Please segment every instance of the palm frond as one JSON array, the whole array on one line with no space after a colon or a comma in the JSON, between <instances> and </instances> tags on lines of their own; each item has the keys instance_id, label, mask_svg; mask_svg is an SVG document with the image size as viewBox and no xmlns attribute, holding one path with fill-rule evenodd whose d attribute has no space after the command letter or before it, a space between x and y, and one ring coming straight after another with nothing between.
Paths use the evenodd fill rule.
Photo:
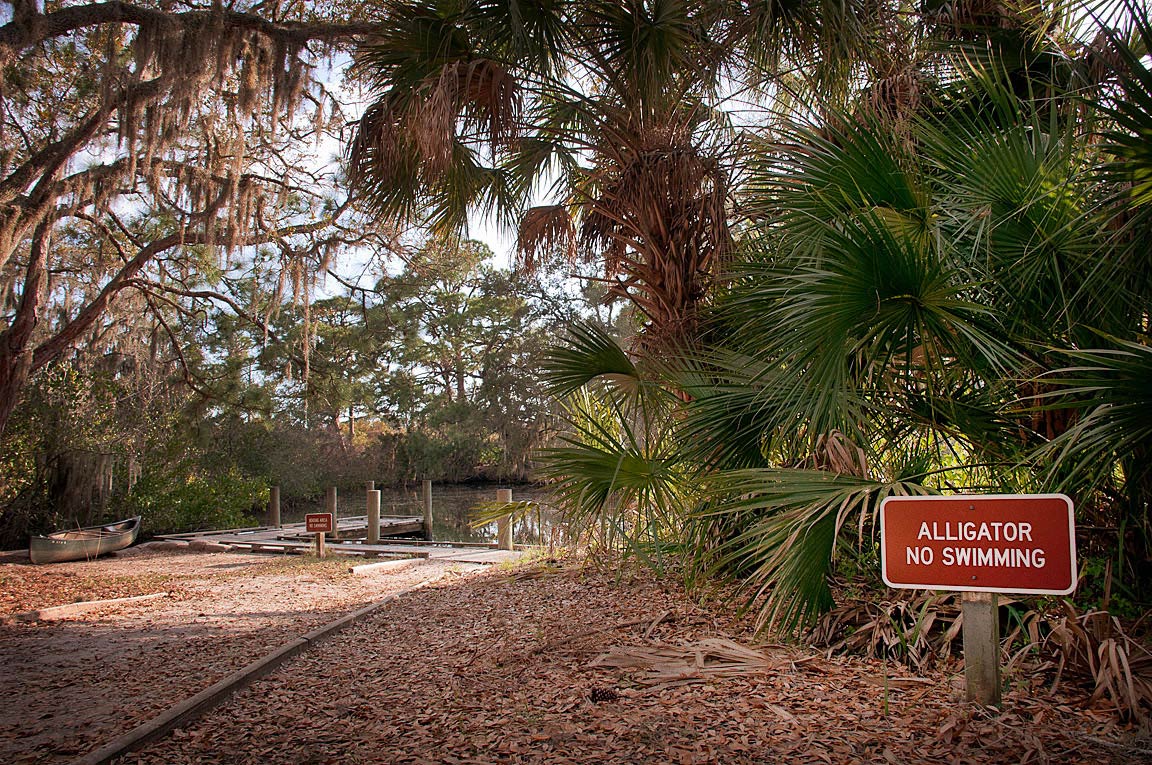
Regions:
<instances>
[{"instance_id":1,"label":"palm frond","mask_svg":"<svg viewBox=\"0 0 1152 765\"><path fill-rule=\"evenodd\" d=\"M833 116L821 130L804 125L783 125L773 152L755 164L746 189L748 200L743 203L751 215L771 220L780 219L787 224L781 233L794 236L797 241L817 238L837 222L868 210L885 209L904 217L914 226L925 229L928 221L929 195L907 146L894 136L888 126L877 120L855 121L845 116Z\"/></svg>"},{"instance_id":2,"label":"palm frond","mask_svg":"<svg viewBox=\"0 0 1152 765\"><path fill-rule=\"evenodd\" d=\"M677 384L688 396L679 430L686 452L701 465L731 469L766 466L766 457L772 446L772 424L779 419L771 413L780 409L785 402L775 396L778 389L768 383L766 363L750 354L723 348L706 350L695 350L690 357L682 359L676 376Z\"/></svg>"},{"instance_id":3,"label":"palm frond","mask_svg":"<svg viewBox=\"0 0 1152 765\"><path fill-rule=\"evenodd\" d=\"M892 495L929 494L923 486L910 482L890 483L823 471L786 469L735 470L719 474L707 487L713 501L696 515L697 522L709 524L737 517L742 528L718 549L714 567L742 576L751 606L756 606L759 627L771 625L790 631L809 624L833 604L827 580L837 541L845 524L852 518L862 527L871 520L883 498Z\"/></svg>"},{"instance_id":4,"label":"palm frond","mask_svg":"<svg viewBox=\"0 0 1152 765\"><path fill-rule=\"evenodd\" d=\"M640 376L636 366L626 351L604 330L593 325L578 323L569 326L569 335L565 342L549 349L545 362L545 374L551 395L563 397L599 378L633 389L640 384Z\"/></svg>"},{"instance_id":5,"label":"palm frond","mask_svg":"<svg viewBox=\"0 0 1152 765\"><path fill-rule=\"evenodd\" d=\"M687 468L669 430L647 417L635 424L632 415L610 396L598 395L585 388L567 398L565 416L571 432L560 439L564 445L544 450L541 454L541 475L551 482L553 498L562 518L576 534L601 534L601 544L636 552L660 548L667 542L677 540L686 495L690 493Z\"/></svg>"},{"instance_id":6,"label":"palm frond","mask_svg":"<svg viewBox=\"0 0 1152 765\"><path fill-rule=\"evenodd\" d=\"M989 95L990 107L974 114L962 109L937 118L923 128L927 154L931 159L938 186L940 231L954 243L954 255L964 267L983 275L982 291L992 291L985 299L996 304L1011 334L1041 338L1068 332L1073 324L1095 324L1114 310L1109 301L1098 299L1117 280L1120 265L1097 257L1104 240L1098 218L1100 201L1092 192L1092 152L1085 151L1084 124L1054 109L1046 116L1036 112L996 82L988 82L983 92Z\"/></svg>"},{"instance_id":7,"label":"palm frond","mask_svg":"<svg viewBox=\"0 0 1152 765\"><path fill-rule=\"evenodd\" d=\"M512 521L529 517L533 514L540 512L540 503L533 501L517 501L507 502L494 501L478 503L470 508L469 523L472 528L481 528L504 519Z\"/></svg>"},{"instance_id":8,"label":"palm frond","mask_svg":"<svg viewBox=\"0 0 1152 765\"><path fill-rule=\"evenodd\" d=\"M1148 455L1152 455L1152 384L1152 346L1111 338L1116 347L1080 350L1066 353L1068 359L1077 365L1055 370L1039 379L1057 390L1038 399L1040 406L1048 404L1044 399L1059 398L1058 406L1082 411L1081 416L1068 430L1036 451L1034 458L1041 464L1049 464L1049 479L1061 476L1058 488L1067 491L1094 485L1109 476L1118 462L1137 474L1127 478L1147 480L1151 470L1146 463Z\"/></svg>"},{"instance_id":9,"label":"palm frond","mask_svg":"<svg viewBox=\"0 0 1152 765\"><path fill-rule=\"evenodd\" d=\"M576 233L569 209L565 205L535 206L526 212L519 226L517 248L519 261L525 269L532 271L539 263L548 261L556 255L569 262L576 261Z\"/></svg>"},{"instance_id":10,"label":"palm frond","mask_svg":"<svg viewBox=\"0 0 1152 765\"><path fill-rule=\"evenodd\" d=\"M1152 202L1152 73L1147 64L1147 57L1152 48L1152 23L1149 19L1147 7L1138 0L1122 0L1121 4L1132 27L1128 40L1120 33L1105 29L1109 45L1102 58L1110 70L1109 74L1118 78L1121 92L1113 102L1104 104L1106 113L1114 120L1115 126L1105 133L1111 149L1123 161L1111 168L1114 175L1131 183L1129 199L1133 205L1145 206Z\"/></svg>"}]
</instances>

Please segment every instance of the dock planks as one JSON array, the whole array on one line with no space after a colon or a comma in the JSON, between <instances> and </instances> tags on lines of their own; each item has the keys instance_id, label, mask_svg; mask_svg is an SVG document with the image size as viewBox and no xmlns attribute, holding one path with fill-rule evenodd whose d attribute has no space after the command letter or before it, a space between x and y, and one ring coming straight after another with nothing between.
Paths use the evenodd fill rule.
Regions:
<instances>
[{"instance_id":1,"label":"dock planks","mask_svg":"<svg viewBox=\"0 0 1152 765\"><path fill-rule=\"evenodd\" d=\"M396 539L367 545L367 516L337 518L338 539L328 538L325 549L331 554L367 556L412 557L466 563L495 564L518 560L524 555L523 551L498 550L496 543L451 543L420 540ZM274 527L254 527L239 529L215 530L178 534L160 535L160 539L191 542L197 540L221 544L254 552L307 553L315 548L315 534L306 532L304 522ZM422 518L407 516L381 517L381 537L417 533L422 530Z\"/></svg>"}]
</instances>

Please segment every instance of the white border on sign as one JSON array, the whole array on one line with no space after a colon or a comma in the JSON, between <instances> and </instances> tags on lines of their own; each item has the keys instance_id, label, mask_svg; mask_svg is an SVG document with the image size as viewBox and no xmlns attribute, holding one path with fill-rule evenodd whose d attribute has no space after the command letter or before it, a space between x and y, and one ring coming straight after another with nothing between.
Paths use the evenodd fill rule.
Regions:
<instances>
[{"instance_id":1,"label":"white border on sign","mask_svg":"<svg viewBox=\"0 0 1152 765\"><path fill-rule=\"evenodd\" d=\"M305 533L332 533L335 529L335 519L332 513L309 513L305 514ZM325 515L328 519L327 523L328 528L323 531L309 531L307 528L308 522L310 517L319 517Z\"/></svg>"},{"instance_id":2,"label":"white border on sign","mask_svg":"<svg viewBox=\"0 0 1152 765\"><path fill-rule=\"evenodd\" d=\"M897 589L923 589L941 591L961 591L1030 594L1067 595L1074 591L1078 582L1078 569L1076 543L1074 524L1074 508L1072 500L1063 493L1046 494L942 495L889 496L882 500L880 508L880 532L882 579L887 586ZM1070 587L1063 590L1041 589L1010 589L1002 588L958 585L922 584L905 583L895 584L888 580L885 540L885 510L889 501L919 501L946 500L950 501L1001 500L1008 499L1059 499L1064 501L1067 507L1071 571Z\"/></svg>"}]
</instances>

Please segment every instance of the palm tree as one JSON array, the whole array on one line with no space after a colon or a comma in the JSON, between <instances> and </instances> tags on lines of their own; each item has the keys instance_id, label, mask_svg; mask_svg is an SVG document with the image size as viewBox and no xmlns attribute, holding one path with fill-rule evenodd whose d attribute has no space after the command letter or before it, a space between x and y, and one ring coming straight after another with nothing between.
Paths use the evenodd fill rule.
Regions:
<instances>
[{"instance_id":1,"label":"palm tree","mask_svg":"<svg viewBox=\"0 0 1152 765\"><path fill-rule=\"evenodd\" d=\"M846 528L856 529L864 562L871 553L875 510L887 495L962 490L1011 492L1062 489L1074 495L1087 515L1110 518L1127 529L1149 527L1142 455L1149 449L1146 386L1149 289L1145 271L1131 250L1148 224L1115 194L1117 173L1139 176L1139 167L1118 169L1112 157L1135 153L1148 77L1136 57L1128 58L1132 75L1092 91L1080 91L1082 65L1058 48L1029 59L1045 64L1030 88L1020 86L1028 62L928 57L920 66L917 98L894 109L880 107L867 89L830 119L780 130L742 190L741 205L752 221L733 256L728 285L708 310L699 343L670 365L645 367L647 384L679 392L680 405L661 410L661 461L676 465L674 493L684 513L668 524L666 542L689 547L696 572L726 571L743 579L765 622L797 627L831 604L827 576ZM556 369L569 384L616 378L607 338L594 343L573 340ZM554 468L575 484L589 475L571 443ZM1133 559L1147 565L1147 532L1131 541L1125 579L1137 582ZM1098 140L1102 102L1118 126L1108 144ZM615 465L603 445L598 465Z\"/></svg>"},{"instance_id":2,"label":"palm tree","mask_svg":"<svg viewBox=\"0 0 1152 765\"><path fill-rule=\"evenodd\" d=\"M967 72L957 63L944 87L921 91L921 104L932 104L895 126L883 113L860 112L816 127L796 126L762 162L747 191L763 226L744 243L733 286L710 314L712 345L691 364L684 430L696 460L711 464L712 501L697 517L713 541L707 562L744 575L753 598L763 598L762 618L795 627L831 603L826 578L842 528L856 528L867 551L879 501L892 492L1064 490L1077 498L1083 517L1104 518L1129 532L1125 577L1130 587L1149 571L1149 527L1145 457L1152 442L1147 413L1148 309L1152 292L1131 247L1147 230L1147 218L1132 214L1132 197L1115 196L1116 162L1147 118L1147 69L1130 53L1122 87L1068 91L1075 78L1053 76L1056 51L1048 51L1041 76L1022 88L1020 69L986 59ZM1102 104L1117 118L1110 143L1096 140ZM1067 56L1065 73L1076 71L1076 61Z\"/></svg>"},{"instance_id":3,"label":"palm tree","mask_svg":"<svg viewBox=\"0 0 1152 765\"><path fill-rule=\"evenodd\" d=\"M696 317L731 246L731 190L748 151L730 105L742 86L737 74L758 82L809 55L814 46L836 47L841 61L861 28L855 6L821 0L786 6L725 1L647 0L537 3L432 1L391 6L381 39L362 51L357 64L378 95L360 123L351 153L352 177L384 214L419 217L438 227L462 227L470 208L492 213L517 228L523 265L554 255L601 265L611 295L628 298L648 321L645 344L654 348L694 336ZM833 7L845 21L832 25ZM546 190L548 204L534 204Z\"/></svg>"}]
</instances>

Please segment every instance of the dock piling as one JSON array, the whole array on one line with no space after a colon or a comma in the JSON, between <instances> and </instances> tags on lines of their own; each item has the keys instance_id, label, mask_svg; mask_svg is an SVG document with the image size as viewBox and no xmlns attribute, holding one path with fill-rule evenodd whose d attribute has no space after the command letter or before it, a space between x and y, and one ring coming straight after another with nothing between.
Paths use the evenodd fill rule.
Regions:
<instances>
[{"instance_id":1,"label":"dock piling","mask_svg":"<svg viewBox=\"0 0 1152 765\"><path fill-rule=\"evenodd\" d=\"M275 528L281 528L280 491L279 485L270 487L270 495L268 511L268 525Z\"/></svg>"},{"instance_id":2,"label":"dock piling","mask_svg":"<svg viewBox=\"0 0 1152 765\"><path fill-rule=\"evenodd\" d=\"M510 515L504 515L498 519L497 528L498 549L503 550L513 550L512 531L512 525ZM501 489L497 491L497 502L507 504L512 502L512 491L509 489Z\"/></svg>"},{"instance_id":3,"label":"dock piling","mask_svg":"<svg viewBox=\"0 0 1152 765\"><path fill-rule=\"evenodd\" d=\"M331 514L333 522L332 539L339 540L338 527L338 517L337 488L334 486L328 488L326 494L326 512Z\"/></svg>"},{"instance_id":4,"label":"dock piling","mask_svg":"<svg viewBox=\"0 0 1152 765\"><path fill-rule=\"evenodd\" d=\"M424 511L423 515L424 535L426 540L431 541L433 536L432 488L432 481L426 478L423 482L423 495Z\"/></svg>"},{"instance_id":5,"label":"dock piling","mask_svg":"<svg viewBox=\"0 0 1152 765\"><path fill-rule=\"evenodd\" d=\"M367 544L378 544L380 536L380 517L381 495L380 490L370 489L367 492Z\"/></svg>"}]
</instances>

